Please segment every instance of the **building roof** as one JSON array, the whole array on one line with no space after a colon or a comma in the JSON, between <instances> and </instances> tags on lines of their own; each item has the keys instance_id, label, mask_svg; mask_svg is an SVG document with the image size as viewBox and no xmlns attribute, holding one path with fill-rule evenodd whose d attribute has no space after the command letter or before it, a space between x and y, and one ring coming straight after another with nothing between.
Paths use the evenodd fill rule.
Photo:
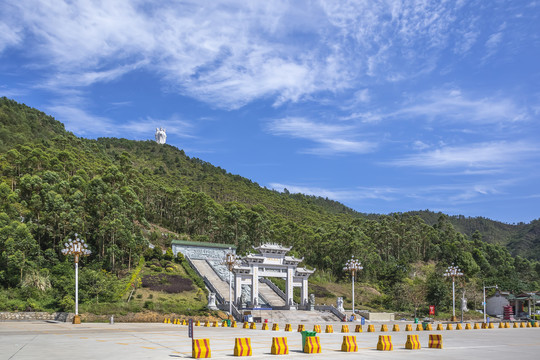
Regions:
<instances>
[{"instance_id":1,"label":"building roof","mask_svg":"<svg viewBox=\"0 0 540 360\"><path fill-rule=\"evenodd\" d=\"M192 241L178 240L174 239L176 240L172 240L172 244L175 245L193 246L204 247L222 248L226 249L230 248L235 250L238 248L234 245L230 244L224 244L205 242Z\"/></svg>"}]
</instances>

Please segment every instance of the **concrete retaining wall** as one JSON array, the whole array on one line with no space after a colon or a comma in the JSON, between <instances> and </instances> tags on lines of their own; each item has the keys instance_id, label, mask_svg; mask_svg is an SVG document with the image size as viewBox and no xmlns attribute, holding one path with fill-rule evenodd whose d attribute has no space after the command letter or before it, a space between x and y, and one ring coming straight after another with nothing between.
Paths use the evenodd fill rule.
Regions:
<instances>
[{"instance_id":1,"label":"concrete retaining wall","mask_svg":"<svg viewBox=\"0 0 540 360\"><path fill-rule=\"evenodd\" d=\"M72 322L74 315L73 313L59 312L52 313L44 312L0 312L0 321L32 321L41 320L45 321L48 320L52 320L64 322Z\"/></svg>"},{"instance_id":2,"label":"concrete retaining wall","mask_svg":"<svg viewBox=\"0 0 540 360\"><path fill-rule=\"evenodd\" d=\"M394 313L384 313L366 312L358 311L359 314L368 320L373 321L394 321L395 317Z\"/></svg>"}]
</instances>

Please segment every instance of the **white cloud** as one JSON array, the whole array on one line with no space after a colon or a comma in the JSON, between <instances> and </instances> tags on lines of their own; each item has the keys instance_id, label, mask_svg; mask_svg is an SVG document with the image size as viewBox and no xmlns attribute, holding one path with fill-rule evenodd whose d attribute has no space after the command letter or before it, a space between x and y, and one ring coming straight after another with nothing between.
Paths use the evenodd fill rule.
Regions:
<instances>
[{"instance_id":1,"label":"white cloud","mask_svg":"<svg viewBox=\"0 0 540 360\"><path fill-rule=\"evenodd\" d=\"M299 101L319 92L334 93L353 88L373 75L385 81L395 81L430 71L448 42L455 16L461 5L427 2L403 3L398 1L376 2L339 2L323 1L319 3L274 1L265 2L223 1L146 2L125 0L105 1L18 0L1 15L0 19L9 18L11 24L20 24L21 31L8 29L0 43L0 49L23 42L28 56L35 60L33 64L51 74L48 85L65 86L86 86L98 81L109 81L137 68L159 74L183 94L226 108L237 108L256 99L272 97L276 104ZM356 96L360 102L370 101L366 86Z\"/></svg>"},{"instance_id":2,"label":"white cloud","mask_svg":"<svg viewBox=\"0 0 540 360\"><path fill-rule=\"evenodd\" d=\"M471 144L460 146L443 146L438 149L409 155L393 161L389 163L398 166L407 166L433 168L479 168L496 169L511 165L532 157L537 157L540 150L539 146L535 144L522 141L515 141L513 142L491 142Z\"/></svg>"},{"instance_id":3,"label":"white cloud","mask_svg":"<svg viewBox=\"0 0 540 360\"><path fill-rule=\"evenodd\" d=\"M315 142L318 146L308 149L303 150L303 152L318 155L333 155L341 153L356 153L360 154L374 151L377 145L373 142L356 140L357 135L353 134L357 131L352 125L330 124L311 121L304 118L296 117L285 118L274 120L268 124L267 131L274 135L305 139Z\"/></svg>"},{"instance_id":4,"label":"white cloud","mask_svg":"<svg viewBox=\"0 0 540 360\"><path fill-rule=\"evenodd\" d=\"M94 115L74 104L56 105L48 107L48 111L57 119L65 124L66 130L70 131L80 136L91 137L106 136L128 138L151 139L157 127L164 127L169 135L174 135L177 137L192 137L193 127L190 123L180 119L178 116L174 115L167 119L157 119L150 117L135 119L119 124L110 118Z\"/></svg>"}]
</instances>

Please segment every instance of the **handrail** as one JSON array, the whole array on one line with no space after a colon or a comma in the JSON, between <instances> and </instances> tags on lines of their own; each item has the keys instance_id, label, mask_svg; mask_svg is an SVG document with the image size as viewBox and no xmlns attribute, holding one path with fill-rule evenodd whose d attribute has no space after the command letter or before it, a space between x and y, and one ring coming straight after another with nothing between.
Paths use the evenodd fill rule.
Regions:
<instances>
[{"instance_id":1,"label":"handrail","mask_svg":"<svg viewBox=\"0 0 540 360\"><path fill-rule=\"evenodd\" d=\"M286 294L276 285L270 280L266 278L259 278L259 281L264 283L266 284L275 292L287 303L287 301Z\"/></svg>"},{"instance_id":2,"label":"handrail","mask_svg":"<svg viewBox=\"0 0 540 360\"><path fill-rule=\"evenodd\" d=\"M331 312L335 315L341 320L346 317L346 314L340 311L332 305L315 305L314 308L315 310L320 311L329 311Z\"/></svg>"}]
</instances>

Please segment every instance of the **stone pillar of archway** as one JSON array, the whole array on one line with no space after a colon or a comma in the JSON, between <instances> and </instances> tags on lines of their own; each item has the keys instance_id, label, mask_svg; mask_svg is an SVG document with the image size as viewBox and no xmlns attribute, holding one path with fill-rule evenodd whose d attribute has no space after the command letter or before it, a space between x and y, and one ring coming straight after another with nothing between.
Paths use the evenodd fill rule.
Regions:
<instances>
[{"instance_id":1,"label":"stone pillar of archway","mask_svg":"<svg viewBox=\"0 0 540 360\"><path fill-rule=\"evenodd\" d=\"M294 280L294 270L296 270L292 267L290 265L287 269L286 288L286 305L290 308L295 306L293 304L294 292L293 284Z\"/></svg>"},{"instance_id":2,"label":"stone pillar of archway","mask_svg":"<svg viewBox=\"0 0 540 360\"><path fill-rule=\"evenodd\" d=\"M303 306L306 306L308 303L308 278L304 278L302 279L301 294L301 301Z\"/></svg>"},{"instance_id":3,"label":"stone pillar of archway","mask_svg":"<svg viewBox=\"0 0 540 360\"><path fill-rule=\"evenodd\" d=\"M242 284L242 276L238 274L235 274L234 279L234 303L237 308L241 308Z\"/></svg>"},{"instance_id":4,"label":"stone pillar of archway","mask_svg":"<svg viewBox=\"0 0 540 360\"><path fill-rule=\"evenodd\" d=\"M252 284L251 298L252 306L254 307L258 305L259 289L258 285L259 281L258 271L259 269L257 265L253 265L252 270L252 275L251 273L252 279Z\"/></svg>"}]
</instances>

